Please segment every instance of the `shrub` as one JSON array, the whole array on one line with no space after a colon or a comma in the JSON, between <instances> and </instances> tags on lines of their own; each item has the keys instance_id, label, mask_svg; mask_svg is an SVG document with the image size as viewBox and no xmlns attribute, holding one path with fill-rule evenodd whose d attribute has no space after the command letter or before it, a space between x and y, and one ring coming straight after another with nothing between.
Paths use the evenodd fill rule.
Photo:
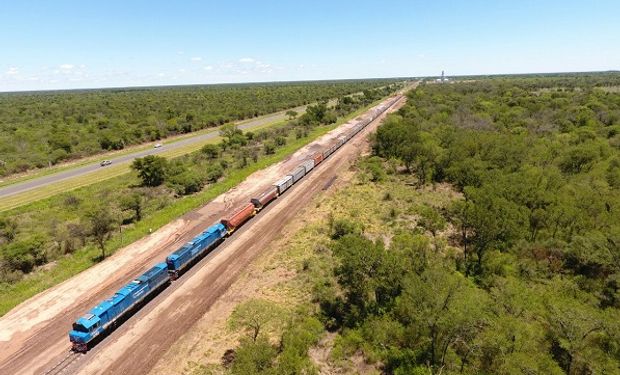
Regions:
<instances>
[{"instance_id":1,"label":"shrub","mask_svg":"<svg viewBox=\"0 0 620 375\"><path fill-rule=\"evenodd\" d=\"M18 270L25 273L31 272L34 268L36 266L44 264L47 260L45 249L44 250L45 239L38 234L27 239L14 242L7 246L4 252L4 258L10 270L13 271Z\"/></svg>"}]
</instances>

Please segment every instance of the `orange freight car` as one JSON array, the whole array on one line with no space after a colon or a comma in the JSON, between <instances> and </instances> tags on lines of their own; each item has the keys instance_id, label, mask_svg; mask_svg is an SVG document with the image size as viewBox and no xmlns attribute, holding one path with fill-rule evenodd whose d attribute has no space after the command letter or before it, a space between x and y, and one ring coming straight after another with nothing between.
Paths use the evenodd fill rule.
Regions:
<instances>
[{"instance_id":1,"label":"orange freight car","mask_svg":"<svg viewBox=\"0 0 620 375\"><path fill-rule=\"evenodd\" d=\"M315 166L322 162L324 159L323 153L319 152L320 153L316 153L310 157L314 160L314 164Z\"/></svg>"},{"instance_id":2,"label":"orange freight car","mask_svg":"<svg viewBox=\"0 0 620 375\"><path fill-rule=\"evenodd\" d=\"M235 230L245 222L256 214L255 207L253 203L248 203L242 207L229 217L221 219L221 223L227 228L229 234Z\"/></svg>"}]
</instances>

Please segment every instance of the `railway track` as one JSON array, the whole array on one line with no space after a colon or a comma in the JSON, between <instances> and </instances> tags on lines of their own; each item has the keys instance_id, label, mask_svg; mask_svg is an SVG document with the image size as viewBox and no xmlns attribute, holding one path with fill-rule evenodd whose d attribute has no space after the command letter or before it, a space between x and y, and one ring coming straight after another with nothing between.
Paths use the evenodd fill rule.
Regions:
<instances>
[{"instance_id":1,"label":"railway track","mask_svg":"<svg viewBox=\"0 0 620 375\"><path fill-rule=\"evenodd\" d=\"M72 364L79 360L84 354L82 353L76 352L69 348L67 355L61 360L51 368L41 374L44 375L55 375L64 374L68 371Z\"/></svg>"}]
</instances>

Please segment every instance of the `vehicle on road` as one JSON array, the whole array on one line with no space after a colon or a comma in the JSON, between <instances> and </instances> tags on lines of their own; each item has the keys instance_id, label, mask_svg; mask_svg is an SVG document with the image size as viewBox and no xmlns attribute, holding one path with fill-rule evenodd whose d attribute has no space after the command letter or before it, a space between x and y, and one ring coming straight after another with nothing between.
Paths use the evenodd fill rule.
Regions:
<instances>
[{"instance_id":1,"label":"vehicle on road","mask_svg":"<svg viewBox=\"0 0 620 375\"><path fill-rule=\"evenodd\" d=\"M105 166L112 164L113 163L109 160L103 160L102 162L101 160L100 166L104 167Z\"/></svg>"},{"instance_id":2,"label":"vehicle on road","mask_svg":"<svg viewBox=\"0 0 620 375\"><path fill-rule=\"evenodd\" d=\"M160 143L156 143L154 146L154 148L161 148L163 145Z\"/></svg>"}]
</instances>

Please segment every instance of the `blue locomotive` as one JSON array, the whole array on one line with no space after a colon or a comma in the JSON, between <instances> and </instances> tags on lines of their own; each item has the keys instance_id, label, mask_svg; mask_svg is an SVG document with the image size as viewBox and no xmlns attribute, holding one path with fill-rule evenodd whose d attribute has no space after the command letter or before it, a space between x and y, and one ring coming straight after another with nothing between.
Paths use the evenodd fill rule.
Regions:
<instances>
[{"instance_id":1,"label":"blue locomotive","mask_svg":"<svg viewBox=\"0 0 620 375\"><path fill-rule=\"evenodd\" d=\"M227 229L221 222L213 225L171 254L166 258L166 262L168 271L172 280L178 278L179 274L187 269L187 267L191 265L200 258L210 249L219 243L227 234Z\"/></svg>"},{"instance_id":2,"label":"blue locomotive","mask_svg":"<svg viewBox=\"0 0 620 375\"><path fill-rule=\"evenodd\" d=\"M105 300L90 310L90 312L76 320L69 335L74 350L83 352L87 351L90 344L98 339L100 335L121 322L128 316L130 312L151 297L170 281L167 271L167 265L164 263L158 263L148 271L120 289L112 297Z\"/></svg>"}]
</instances>

